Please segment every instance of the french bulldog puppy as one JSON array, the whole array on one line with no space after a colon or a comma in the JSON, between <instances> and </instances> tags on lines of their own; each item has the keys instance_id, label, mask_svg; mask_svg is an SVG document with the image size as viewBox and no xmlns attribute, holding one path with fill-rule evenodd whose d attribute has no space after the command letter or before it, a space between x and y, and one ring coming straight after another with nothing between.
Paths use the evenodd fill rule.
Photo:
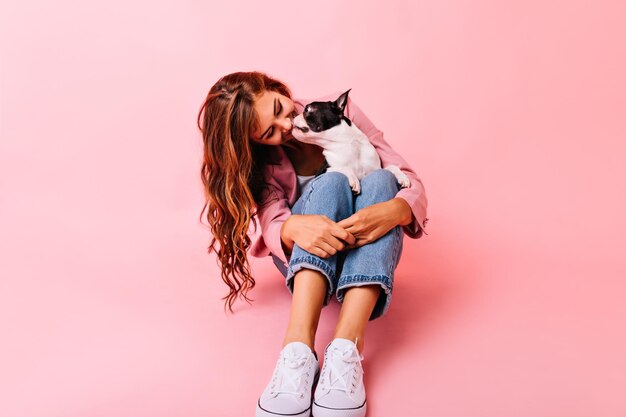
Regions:
<instances>
[{"instance_id":1,"label":"french bulldog puppy","mask_svg":"<svg viewBox=\"0 0 626 417\"><path fill-rule=\"evenodd\" d=\"M349 89L334 101L322 102L313 102L306 105L302 114L296 116L293 120L293 128L291 132L294 138L302 142L315 144L323 148L323 153L328 164L327 172L335 171L343 173L348 177L349 183L354 194L360 194L360 180L372 171L381 168L381 160L375 148L370 142L367 136L348 118L343 114L348 99ZM394 174L402 189L410 186L410 180L396 165L384 167Z\"/></svg>"}]
</instances>

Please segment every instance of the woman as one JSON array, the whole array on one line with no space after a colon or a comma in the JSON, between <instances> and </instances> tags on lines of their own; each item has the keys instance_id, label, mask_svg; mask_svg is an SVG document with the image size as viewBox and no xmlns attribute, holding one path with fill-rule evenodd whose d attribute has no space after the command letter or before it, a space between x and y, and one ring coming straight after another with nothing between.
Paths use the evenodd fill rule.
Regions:
<instances>
[{"instance_id":1,"label":"woman","mask_svg":"<svg viewBox=\"0 0 626 417\"><path fill-rule=\"evenodd\" d=\"M207 200L200 216L208 206L207 218L214 236L209 248L217 253L223 281L231 288L226 303L230 309L238 295L249 302L246 293L256 285L248 265L247 252L256 257L271 256L292 295L290 318L281 352L271 380L258 399L256 416L309 416L312 410L314 416L365 416L366 401L362 366L365 328L368 322L384 315L389 307L393 285L393 274L402 251L403 234L418 239L425 230L427 201L422 182L402 157L385 142L383 135L349 98L343 113L367 135L379 154L383 166L396 165L411 179L411 187L401 189L392 173L384 169L373 171L361 180L361 194L353 196L346 175L336 172L325 172L325 160L321 147L296 141L291 134L292 120L309 101L295 99L285 84L260 72L236 72L223 77L211 88L198 116L198 125L203 134L204 158L201 174ZM321 311L334 294L342 305L333 341L326 346L321 375L314 346L315 335ZM250 223L257 227L257 219L261 227L261 234L253 243L248 235ZM334 101L338 95L321 97L315 101ZM318 383L312 397L313 385L319 377Z\"/></svg>"}]
</instances>

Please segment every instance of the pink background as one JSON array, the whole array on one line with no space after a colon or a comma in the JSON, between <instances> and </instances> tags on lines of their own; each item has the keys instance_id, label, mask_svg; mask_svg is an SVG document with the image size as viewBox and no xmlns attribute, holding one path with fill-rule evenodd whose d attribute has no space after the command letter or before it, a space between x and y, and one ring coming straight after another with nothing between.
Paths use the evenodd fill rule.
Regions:
<instances>
[{"instance_id":1,"label":"pink background","mask_svg":"<svg viewBox=\"0 0 626 417\"><path fill-rule=\"evenodd\" d=\"M0 259L0 415L18 417L91 417L252 416L257 398L271 374L286 328L290 296L269 257L253 263L258 282L252 307L240 301L234 315L224 315L221 298L227 289L219 278L214 256L205 253L211 235L198 219L203 200L199 177L201 141L194 120L209 87L224 73L259 69L288 82L296 96L310 98L352 87L351 96L423 178L429 200L429 235L419 240L405 239L404 256L396 272L393 304L387 316L369 325L364 353L369 416L626 416L625 241L626 61L624 51L626 3L619 1L388 1L242 2L156 1L40 1L0 4ZM320 353L331 339L339 308L336 299L322 314L316 348Z\"/></svg>"}]
</instances>

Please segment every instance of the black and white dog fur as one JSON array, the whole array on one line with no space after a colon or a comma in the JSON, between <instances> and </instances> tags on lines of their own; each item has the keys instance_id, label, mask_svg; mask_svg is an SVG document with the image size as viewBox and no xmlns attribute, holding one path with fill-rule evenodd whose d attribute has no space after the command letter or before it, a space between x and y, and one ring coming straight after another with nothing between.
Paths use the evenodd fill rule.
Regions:
<instances>
[{"instance_id":1,"label":"black and white dog fur","mask_svg":"<svg viewBox=\"0 0 626 417\"><path fill-rule=\"evenodd\" d=\"M360 180L372 171L381 168L381 160L375 148L370 142L368 138L344 113L348 98L349 89L334 101L322 102L313 102L306 105L302 114L295 117L293 121L292 136L301 142L315 144L323 148L323 153L328 164L327 172L341 172L347 176L354 194L360 194ZM384 168L393 173L401 187L410 187L410 180L397 166L391 165Z\"/></svg>"}]
</instances>

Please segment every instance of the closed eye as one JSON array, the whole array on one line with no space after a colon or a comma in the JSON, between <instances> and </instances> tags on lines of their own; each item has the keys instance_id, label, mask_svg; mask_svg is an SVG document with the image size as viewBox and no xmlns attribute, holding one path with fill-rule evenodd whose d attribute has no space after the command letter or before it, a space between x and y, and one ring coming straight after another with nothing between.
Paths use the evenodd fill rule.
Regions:
<instances>
[{"instance_id":1,"label":"closed eye","mask_svg":"<svg viewBox=\"0 0 626 417\"><path fill-rule=\"evenodd\" d=\"M282 113L283 108L282 103L279 99L279 109L277 114L279 117ZM272 127L269 134L268 133L267 139L271 138L273 135L275 130L274 127Z\"/></svg>"}]
</instances>

